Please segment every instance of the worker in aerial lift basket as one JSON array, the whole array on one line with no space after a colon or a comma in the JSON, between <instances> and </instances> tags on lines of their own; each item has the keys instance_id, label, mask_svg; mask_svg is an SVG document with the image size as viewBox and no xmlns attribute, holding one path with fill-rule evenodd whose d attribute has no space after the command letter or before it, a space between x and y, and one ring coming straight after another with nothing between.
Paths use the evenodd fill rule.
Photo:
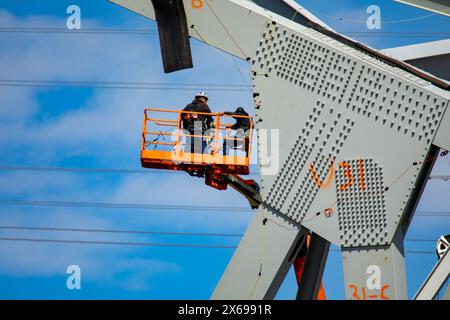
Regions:
<instances>
[{"instance_id":1,"label":"worker in aerial lift basket","mask_svg":"<svg viewBox=\"0 0 450 320\"><path fill-rule=\"evenodd\" d=\"M249 143L248 139L250 126L250 119L248 118L249 114L245 111L243 107L239 107L233 112L225 112L224 114L228 115L232 115L237 122L231 126L230 125L230 129L236 131L234 135L228 137L228 139L225 139L223 143L223 155L227 155L230 149L235 149L239 146L243 146L242 145L244 141L244 149L247 153L248 147L248 143ZM247 116L245 117L235 117L233 116Z\"/></svg>"},{"instance_id":2,"label":"worker in aerial lift basket","mask_svg":"<svg viewBox=\"0 0 450 320\"><path fill-rule=\"evenodd\" d=\"M205 92L200 92L195 95L195 99L182 110L188 113L182 113L182 123L183 129L187 130L190 135L201 136L203 137L187 137L185 152L203 153L206 147L206 140L203 136L206 131L212 127L213 120L212 116L193 113L188 112L193 112L212 113L207 103L208 97Z\"/></svg>"}]
</instances>

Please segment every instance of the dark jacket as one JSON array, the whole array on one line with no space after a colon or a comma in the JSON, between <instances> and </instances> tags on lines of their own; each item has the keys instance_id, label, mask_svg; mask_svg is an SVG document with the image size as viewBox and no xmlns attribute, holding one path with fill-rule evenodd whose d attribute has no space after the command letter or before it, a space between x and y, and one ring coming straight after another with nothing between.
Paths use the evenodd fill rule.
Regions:
<instances>
[{"instance_id":1,"label":"dark jacket","mask_svg":"<svg viewBox=\"0 0 450 320\"><path fill-rule=\"evenodd\" d=\"M210 128L213 121L212 116L206 115L183 114L182 119L183 128L189 130L193 129L196 121L202 121L202 128L205 130ZM195 100L186 106L183 110L184 111L211 113L209 106L207 104L197 100Z\"/></svg>"},{"instance_id":2,"label":"dark jacket","mask_svg":"<svg viewBox=\"0 0 450 320\"><path fill-rule=\"evenodd\" d=\"M236 121L237 122L230 127L232 130L242 129L246 130L250 128L250 120L249 118L233 117ZM249 116L249 115L246 111L242 109L243 110L237 110L234 112L225 112L225 114L230 115Z\"/></svg>"}]
</instances>

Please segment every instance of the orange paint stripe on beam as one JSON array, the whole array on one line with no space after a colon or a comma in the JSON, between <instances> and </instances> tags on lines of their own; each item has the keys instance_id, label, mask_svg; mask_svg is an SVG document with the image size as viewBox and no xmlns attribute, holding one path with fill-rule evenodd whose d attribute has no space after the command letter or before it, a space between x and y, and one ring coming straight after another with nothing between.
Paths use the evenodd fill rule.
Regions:
<instances>
[{"instance_id":1,"label":"orange paint stripe on beam","mask_svg":"<svg viewBox=\"0 0 450 320\"><path fill-rule=\"evenodd\" d=\"M319 189L321 187L322 183L317 176L313 165L314 164L310 163L310 167L312 176L315 182Z\"/></svg>"},{"instance_id":2,"label":"orange paint stripe on beam","mask_svg":"<svg viewBox=\"0 0 450 320\"><path fill-rule=\"evenodd\" d=\"M360 183L362 191L364 192L365 188L364 174L363 169L363 161L361 158L359 161L359 169Z\"/></svg>"}]
</instances>

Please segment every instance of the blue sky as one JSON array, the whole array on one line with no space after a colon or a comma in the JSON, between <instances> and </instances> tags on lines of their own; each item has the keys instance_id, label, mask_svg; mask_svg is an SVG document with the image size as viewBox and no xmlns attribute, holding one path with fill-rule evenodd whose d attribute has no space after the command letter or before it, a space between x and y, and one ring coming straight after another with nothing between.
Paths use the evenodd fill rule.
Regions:
<instances>
[{"instance_id":1,"label":"blue sky","mask_svg":"<svg viewBox=\"0 0 450 320\"><path fill-rule=\"evenodd\" d=\"M140 169L139 152L143 108L148 107L181 107L191 100L193 92L189 90L121 90L90 88L68 88L0 87L0 165L46 166ZM208 299L233 253L232 249L199 249L107 246L7 242L0 243L0 299L28 298L33 299ZM251 79L246 72L243 79L231 57L196 41L192 42L195 69L167 75L162 72L158 38L152 35L56 34L0 33L0 67L2 80L87 81L248 84ZM0 199L74 201L83 202L168 204L247 207L246 201L232 190L218 191L205 186L202 181L182 173L162 174L136 174L0 171ZM111 209L56 207L27 207L0 205L0 225L7 225L169 231L244 233L252 213ZM368 32L365 25L366 9L371 4L380 5L382 12L382 32L422 33L422 36L389 37L378 32L354 38L378 49L447 38L445 34L436 34L450 29L450 19L390 1L343 1L307 0L298 2L339 32ZM2 0L0 6L0 27L38 28L64 28L66 24L66 8L73 3L81 7L82 28L111 28L156 29L156 24L104 0L87 1L73 0L46 1ZM239 238L187 237L0 230L0 237L18 237L89 240L176 243L192 243L237 245ZM419 207L420 211L447 211L450 206L450 183L436 180L429 183ZM407 237L433 239L447 233L450 220L446 217L415 217ZM408 293L412 296L436 261L435 255L407 254ZM330 254L324 278L328 298L342 299L344 290L340 254L334 251ZM253 110L251 92L209 91L210 101L215 110L227 110L239 104ZM80 265L82 272L82 289L69 291L66 287L66 267L73 264ZM282 299L294 299L296 290L295 276L290 271L278 295ZM450 174L450 159L440 158L432 174ZM406 243L408 250L434 250L435 243ZM235 61L242 70L250 69L245 62Z\"/></svg>"}]
</instances>

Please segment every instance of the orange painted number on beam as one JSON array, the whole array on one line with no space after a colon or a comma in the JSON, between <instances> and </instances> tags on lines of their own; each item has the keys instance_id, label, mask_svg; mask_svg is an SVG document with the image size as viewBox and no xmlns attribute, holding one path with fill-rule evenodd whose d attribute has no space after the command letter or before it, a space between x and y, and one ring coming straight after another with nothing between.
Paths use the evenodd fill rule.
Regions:
<instances>
[{"instance_id":1,"label":"orange painted number on beam","mask_svg":"<svg viewBox=\"0 0 450 320\"><path fill-rule=\"evenodd\" d=\"M361 300L361 298L358 294L358 287L355 285L349 285L349 288L353 288L353 292L352 297L353 298L357 300Z\"/></svg>"},{"instance_id":2,"label":"orange painted number on beam","mask_svg":"<svg viewBox=\"0 0 450 320\"><path fill-rule=\"evenodd\" d=\"M348 181L341 185L339 188L342 191L348 188L353 184L354 180L353 176L351 172L349 163L345 162L340 162L338 163L339 167L343 167L347 170L344 173L344 174L348 179Z\"/></svg>"},{"instance_id":3,"label":"orange painted number on beam","mask_svg":"<svg viewBox=\"0 0 450 320\"><path fill-rule=\"evenodd\" d=\"M385 296L385 292L383 292L391 286L388 285L384 285L381 289L381 291L380 298L384 300L389 300L389 298L386 294Z\"/></svg>"},{"instance_id":4,"label":"orange painted number on beam","mask_svg":"<svg viewBox=\"0 0 450 320\"><path fill-rule=\"evenodd\" d=\"M335 162L331 161L331 166L329 172L329 176L325 182L321 181L317 175L314 167L312 163L310 163L310 168L313 179L318 188L323 189L327 189L331 183L333 179L334 173L334 163ZM344 190L350 187L355 183L355 179L351 171L350 163L344 161L338 163L339 167L345 168L344 176L348 179L346 182L339 186L339 190L343 191ZM358 159L359 169L358 171L359 175L359 182L362 192L364 192L366 187L365 180L364 163L362 159Z\"/></svg>"},{"instance_id":5,"label":"orange painted number on beam","mask_svg":"<svg viewBox=\"0 0 450 320\"><path fill-rule=\"evenodd\" d=\"M348 288L353 290L351 297L356 300L367 300L367 295L366 290L363 286L361 289L362 297L360 295L358 286L354 285L355 284L350 284ZM382 286L382 287L380 291L380 295L376 294L371 294L368 296L369 300L375 299L379 298L383 300L389 300L389 297L385 294L385 290L386 290L391 286L387 285Z\"/></svg>"},{"instance_id":6,"label":"orange painted number on beam","mask_svg":"<svg viewBox=\"0 0 450 320\"><path fill-rule=\"evenodd\" d=\"M333 178L334 174L334 163L335 162L331 161L331 167L330 165L329 175L325 183L323 182L318 178L313 165L311 162L310 165L311 173L315 182L318 187L319 188L323 189L327 189L331 182Z\"/></svg>"},{"instance_id":7,"label":"orange painted number on beam","mask_svg":"<svg viewBox=\"0 0 450 320\"><path fill-rule=\"evenodd\" d=\"M362 192L364 192L365 188L364 174L363 169L363 160L360 159L359 162L359 170L360 184Z\"/></svg>"},{"instance_id":8,"label":"orange painted number on beam","mask_svg":"<svg viewBox=\"0 0 450 320\"><path fill-rule=\"evenodd\" d=\"M192 8L197 9L198 9L202 8L204 4L203 1L204 0L191 0L191 4Z\"/></svg>"}]
</instances>

